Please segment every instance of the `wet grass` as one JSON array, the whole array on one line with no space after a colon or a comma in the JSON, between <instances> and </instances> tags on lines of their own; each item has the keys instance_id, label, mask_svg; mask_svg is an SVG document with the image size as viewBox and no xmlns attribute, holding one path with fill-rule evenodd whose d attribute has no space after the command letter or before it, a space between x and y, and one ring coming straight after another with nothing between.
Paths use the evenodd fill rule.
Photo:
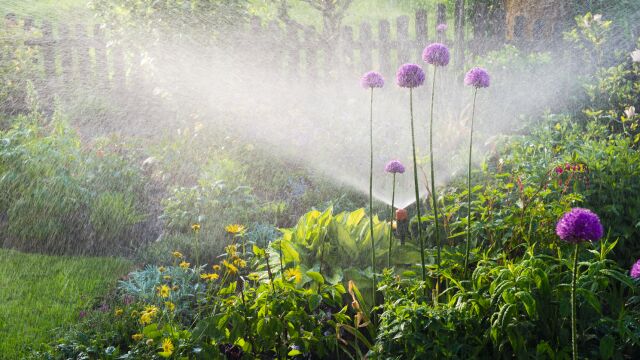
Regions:
<instances>
[{"instance_id":1,"label":"wet grass","mask_svg":"<svg viewBox=\"0 0 640 360\"><path fill-rule=\"evenodd\" d=\"M114 284L116 279L125 274L132 268L132 264L127 260L115 258L75 257L61 257L22 253L14 251L0 249L0 359L18 359L31 347L50 340L57 334L56 329L76 322L80 311L89 307L95 298L108 292Z\"/></svg>"}]
</instances>

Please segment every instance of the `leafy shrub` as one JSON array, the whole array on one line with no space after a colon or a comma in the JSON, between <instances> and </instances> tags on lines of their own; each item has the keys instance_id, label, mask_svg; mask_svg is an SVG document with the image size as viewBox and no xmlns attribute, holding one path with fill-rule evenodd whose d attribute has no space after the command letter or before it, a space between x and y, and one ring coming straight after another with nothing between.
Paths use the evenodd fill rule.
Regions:
<instances>
[{"instance_id":1,"label":"leafy shrub","mask_svg":"<svg viewBox=\"0 0 640 360\"><path fill-rule=\"evenodd\" d=\"M101 358L130 358L179 357L217 359L306 357L335 358L340 353L358 353L352 342L354 335L366 340L351 323L351 316L341 297L347 292L343 286L326 284L321 274L311 271L303 272L297 267L288 267L285 272L278 272L270 264L277 255L272 248L265 250L254 246L252 253L241 254L235 245L229 245L219 264L190 267L182 253L174 252L172 265L164 267L149 266L142 270L131 273L126 280L121 281L115 303L102 306L90 314L87 320L61 338L47 351L33 354L37 358L57 359L76 358L85 356ZM357 288L351 286L352 300L361 299Z\"/></svg>"},{"instance_id":2,"label":"leafy shrub","mask_svg":"<svg viewBox=\"0 0 640 360\"><path fill-rule=\"evenodd\" d=\"M449 358L540 358L569 357L571 353L570 316L570 297L571 265L562 245L555 256L534 251L534 247L529 247L522 259L486 258L480 261L469 282L461 281L445 272L449 287L443 294L444 302L438 306L430 305L423 296L422 284L412 278L398 278L388 271L380 284L385 293L385 302L376 344L373 351L375 358L392 358L406 354L416 354L415 359L433 353ZM617 244L603 241L589 250L579 263L578 293L579 347L581 356L593 358L612 358L614 353L637 357L640 329L634 320L639 314L638 305L627 305L636 290L635 283L607 256Z\"/></svg>"},{"instance_id":3,"label":"leafy shrub","mask_svg":"<svg viewBox=\"0 0 640 360\"><path fill-rule=\"evenodd\" d=\"M147 203L143 175L133 164L133 159L127 156L125 151L113 152L104 144L96 152L83 149L78 135L57 115L47 127L39 125L42 120L36 113L17 119L11 129L0 134L0 186L5 189L0 197L0 213L5 215L1 230L4 236L4 245L24 250L57 253L113 253L125 251L136 245L132 242L135 233L135 225L140 224L146 219L145 208ZM135 240L143 241L154 234L150 233Z\"/></svg>"}]
</instances>

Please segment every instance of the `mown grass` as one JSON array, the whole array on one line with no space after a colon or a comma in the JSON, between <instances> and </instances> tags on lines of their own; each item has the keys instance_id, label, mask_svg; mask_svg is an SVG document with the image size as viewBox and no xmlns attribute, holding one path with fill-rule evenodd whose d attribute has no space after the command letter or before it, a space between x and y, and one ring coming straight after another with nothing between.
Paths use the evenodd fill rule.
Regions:
<instances>
[{"instance_id":1,"label":"mown grass","mask_svg":"<svg viewBox=\"0 0 640 360\"><path fill-rule=\"evenodd\" d=\"M114 284L116 279L125 274L132 268L131 262L118 258L72 257L62 257L20 253L15 251L0 249L0 359L19 359L30 347L37 348L41 343L49 341L56 335L56 329L77 321L80 311L88 307L96 297L106 294Z\"/></svg>"}]
</instances>

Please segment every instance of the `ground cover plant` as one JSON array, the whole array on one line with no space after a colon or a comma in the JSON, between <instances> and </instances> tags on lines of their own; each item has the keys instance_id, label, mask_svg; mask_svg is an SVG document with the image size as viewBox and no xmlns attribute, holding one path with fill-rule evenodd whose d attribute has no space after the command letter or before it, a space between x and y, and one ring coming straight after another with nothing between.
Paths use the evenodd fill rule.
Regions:
<instances>
[{"instance_id":1,"label":"ground cover plant","mask_svg":"<svg viewBox=\"0 0 640 360\"><path fill-rule=\"evenodd\" d=\"M345 133L343 141L354 147L343 155L367 163L368 189L354 190L331 184L299 163L269 155L269 144L233 131L233 126L207 126L240 120L234 116L202 124L198 110L172 109L177 129L148 137L123 134L94 137L81 123L67 117L62 102L52 114L39 108L37 91L25 80L25 88L12 86L0 94L30 106L5 118L0 135L0 236L3 248L0 253L0 337L0 358L69 359L362 359L447 358L626 359L640 356L640 247L637 242L640 212L637 96L640 49L610 51L612 22L595 13L578 16L564 43L579 64L579 81L571 83L572 96L551 104L551 112L520 115L517 102L495 98L501 81L532 82L561 59L555 52L527 53L509 45L483 56L468 58L463 71L449 68L450 53L447 44L431 43L421 52L425 64L400 64L394 81L385 81L378 71L347 79L366 90L366 132ZM197 41L195 29L246 20L247 3L230 1L156 4L140 0L134 4L94 2L113 25L125 29L132 21L154 35L154 41ZM411 175L374 134L379 128L388 133L406 131L407 142L393 144L407 149ZM510 133L493 137L496 128L483 127L502 103L513 113ZM460 148L448 153L433 150L438 143L449 141L451 126L464 135ZM392 126L379 120L383 103L403 100ZM400 176L410 177L410 200L395 209ZM444 182L442 162L463 163ZM204 13L192 30L184 21L190 10ZM392 201L374 192L374 184L385 181ZM306 139L283 139L294 152L303 148ZM206 43L225 36L220 26ZM422 153L420 137L429 138L428 151ZM173 11L181 14L167 22L163 16ZM459 97L455 102L445 101L452 93ZM358 136L366 146L358 152ZM348 178L352 174L336 174L335 179ZM376 169L380 157L386 165Z\"/></svg>"}]
</instances>

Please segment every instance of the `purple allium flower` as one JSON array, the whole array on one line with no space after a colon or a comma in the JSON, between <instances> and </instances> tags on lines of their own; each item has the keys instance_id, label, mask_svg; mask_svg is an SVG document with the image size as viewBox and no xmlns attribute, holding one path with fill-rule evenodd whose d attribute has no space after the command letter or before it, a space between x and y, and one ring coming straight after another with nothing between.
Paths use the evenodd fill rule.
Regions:
<instances>
[{"instance_id":1,"label":"purple allium flower","mask_svg":"<svg viewBox=\"0 0 640 360\"><path fill-rule=\"evenodd\" d=\"M640 279L640 258L631 268L630 272L630 276L635 279Z\"/></svg>"},{"instance_id":2,"label":"purple allium flower","mask_svg":"<svg viewBox=\"0 0 640 360\"><path fill-rule=\"evenodd\" d=\"M484 88L489 87L490 83L490 77L488 73L484 68L477 67L470 70L465 76L464 83L469 86L473 86L477 88Z\"/></svg>"},{"instance_id":3,"label":"purple allium flower","mask_svg":"<svg viewBox=\"0 0 640 360\"><path fill-rule=\"evenodd\" d=\"M437 31L437 32L441 33L445 32L448 28L449 27L445 24L444 23L437 25L436 29Z\"/></svg>"},{"instance_id":4,"label":"purple allium flower","mask_svg":"<svg viewBox=\"0 0 640 360\"><path fill-rule=\"evenodd\" d=\"M398 70L396 75L397 79L397 83L400 87L413 88L420 86L424 83L425 78L425 74L421 67L415 64L408 63L402 65Z\"/></svg>"},{"instance_id":5,"label":"purple allium flower","mask_svg":"<svg viewBox=\"0 0 640 360\"><path fill-rule=\"evenodd\" d=\"M450 58L449 48L445 45L440 43L434 43L427 46L424 50L422 54L422 59L426 62L435 66L445 66L449 64Z\"/></svg>"},{"instance_id":6,"label":"purple allium flower","mask_svg":"<svg viewBox=\"0 0 640 360\"><path fill-rule=\"evenodd\" d=\"M382 88L384 84L384 80L382 76L382 75L377 72L373 71L370 71L363 75L361 79L361 84L363 88Z\"/></svg>"},{"instance_id":7,"label":"purple allium flower","mask_svg":"<svg viewBox=\"0 0 640 360\"><path fill-rule=\"evenodd\" d=\"M561 239L570 243L577 243L585 241L598 241L603 235L603 227L598 216L598 215L587 209L581 208L573 208L562 217L558 222L556 226L556 233Z\"/></svg>"},{"instance_id":8,"label":"purple allium flower","mask_svg":"<svg viewBox=\"0 0 640 360\"><path fill-rule=\"evenodd\" d=\"M393 160L389 162L388 162L385 167L385 172L390 173L399 173L401 174L405 172L405 168L403 164L399 161L397 160Z\"/></svg>"}]
</instances>

